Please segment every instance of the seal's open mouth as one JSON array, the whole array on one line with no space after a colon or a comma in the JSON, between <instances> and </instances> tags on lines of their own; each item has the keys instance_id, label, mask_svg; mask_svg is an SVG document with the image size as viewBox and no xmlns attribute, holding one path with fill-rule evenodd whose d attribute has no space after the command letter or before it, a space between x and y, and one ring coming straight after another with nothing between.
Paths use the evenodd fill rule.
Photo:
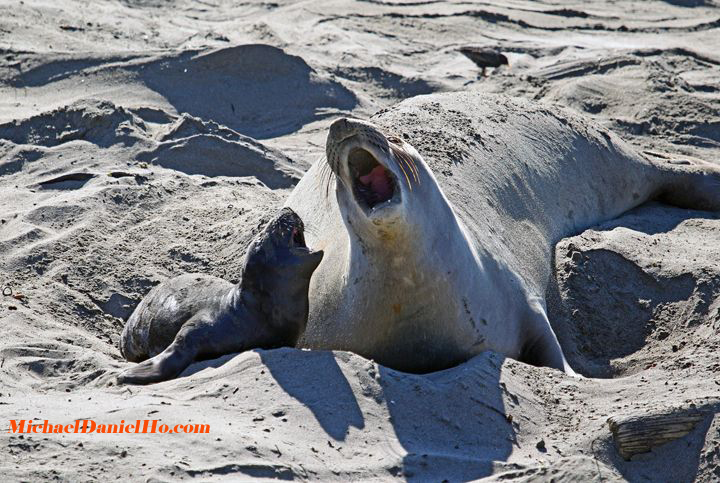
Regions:
<instances>
[{"instance_id":1,"label":"seal's open mouth","mask_svg":"<svg viewBox=\"0 0 720 483\"><path fill-rule=\"evenodd\" d=\"M291 247L307 248L304 237L303 231L301 228L295 227L293 230L291 240Z\"/></svg>"},{"instance_id":2,"label":"seal's open mouth","mask_svg":"<svg viewBox=\"0 0 720 483\"><path fill-rule=\"evenodd\" d=\"M275 234L275 245L286 247L292 252L296 252L299 254L305 254L311 251L307 246L304 234L304 224L298 215L288 207L285 207L275 220L274 219L265 230Z\"/></svg>"},{"instance_id":3,"label":"seal's open mouth","mask_svg":"<svg viewBox=\"0 0 720 483\"><path fill-rule=\"evenodd\" d=\"M361 148L353 148L348 155L348 166L350 175L352 179L352 187L355 198L358 203L366 212L384 203L391 203L400 193L396 179L392 172L378 162L374 156L366 150Z\"/></svg>"},{"instance_id":4,"label":"seal's open mouth","mask_svg":"<svg viewBox=\"0 0 720 483\"><path fill-rule=\"evenodd\" d=\"M292 253L297 255L302 256L313 253L313 251L306 244L304 233L302 226L295 226L292 230L291 234L288 241L288 247Z\"/></svg>"}]
</instances>

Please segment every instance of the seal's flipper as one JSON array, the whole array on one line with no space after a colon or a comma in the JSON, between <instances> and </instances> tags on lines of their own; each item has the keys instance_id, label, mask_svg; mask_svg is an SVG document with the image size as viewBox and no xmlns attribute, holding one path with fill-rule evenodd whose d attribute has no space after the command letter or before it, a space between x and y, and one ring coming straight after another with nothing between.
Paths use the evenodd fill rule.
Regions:
<instances>
[{"instance_id":1,"label":"seal's flipper","mask_svg":"<svg viewBox=\"0 0 720 483\"><path fill-rule=\"evenodd\" d=\"M141 385L155 383L175 378L179 374L194 361L196 354L187 348L178 347L173 343L165 351L126 370L117 377L118 383L123 384L137 384Z\"/></svg>"},{"instance_id":2,"label":"seal's flipper","mask_svg":"<svg viewBox=\"0 0 720 483\"><path fill-rule=\"evenodd\" d=\"M161 353L126 370L119 375L117 379L119 384L149 384L168 380L176 377L195 360L198 353L198 349L201 345L193 342L193 338L204 337L203 324L202 320L196 317L190 319L180 330L172 343Z\"/></svg>"},{"instance_id":3,"label":"seal's flipper","mask_svg":"<svg viewBox=\"0 0 720 483\"><path fill-rule=\"evenodd\" d=\"M533 365L558 369L569 375L576 375L575 371L571 368L564 356L560 345L551 327L543 302L537 298L530 298L529 316L525 324L527 337L524 342L520 357L520 361Z\"/></svg>"},{"instance_id":4,"label":"seal's flipper","mask_svg":"<svg viewBox=\"0 0 720 483\"><path fill-rule=\"evenodd\" d=\"M720 170L716 165L702 164L676 165L672 165L663 167L668 180L658 197L660 201L682 208L720 212Z\"/></svg>"},{"instance_id":5,"label":"seal's flipper","mask_svg":"<svg viewBox=\"0 0 720 483\"><path fill-rule=\"evenodd\" d=\"M523 348L519 359L523 362L537 366L554 368L570 374L574 374L574 372L570 367L564 357L560 346L554 333L550 330L548 330L531 339L527 340Z\"/></svg>"}]
</instances>

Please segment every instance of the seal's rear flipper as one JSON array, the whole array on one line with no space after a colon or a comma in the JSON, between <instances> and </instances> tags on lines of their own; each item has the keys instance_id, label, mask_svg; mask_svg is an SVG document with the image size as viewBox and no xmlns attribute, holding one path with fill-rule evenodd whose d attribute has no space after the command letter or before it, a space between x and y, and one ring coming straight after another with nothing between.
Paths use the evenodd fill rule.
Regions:
<instances>
[{"instance_id":1,"label":"seal's rear flipper","mask_svg":"<svg viewBox=\"0 0 720 483\"><path fill-rule=\"evenodd\" d=\"M191 352L179 350L172 345L163 352L126 370L117 376L117 380L119 384L136 384L141 385L154 383L169 380L174 378L195 360L195 354Z\"/></svg>"},{"instance_id":2,"label":"seal's rear flipper","mask_svg":"<svg viewBox=\"0 0 720 483\"><path fill-rule=\"evenodd\" d=\"M676 160L671 160L660 166L657 161L653 161L664 173L667 180L657 197L661 201L682 208L720 212L720 166L697 160L694 164L689 161L680 162Z\"/></svg>"},{"instance_id":3,"label":"seal's rear flipper","mask_svg":"<svg viewBox=\"0 0 720 483\"><path fill-rule=\"evenodd\" d=\"M569 375L578 376L570 366L564 356L560 345L552 329L542 300L536 297L529 297L529 315L524 323L526 338L519 359L523 362L537 366L554 368L562 371Z\"/></svg>"},{"instance_id":4,"label":"seal's rear flipper","mask_svg":"<svg viewBox=\"0 0 720 483\"><path fill-rule=\"evenodd\" d=\"M193 344L193 330L202 324L186 323L171 344L163 352L128 369L118 375L117 380L118 384L135 384L144 385L169 380L176 377L196 359L198 343ZM202 332L195 330L196 335Z\"/></svg>"},{"instance_id":5,"label":"seal's rear flipper","mask_svg":"<svg viewBox=\"0 0 720 483\"><path fill-rule=\"evenodd\" d=\"M550 332L545 335L536 338L532 341L528 340L522 351L520 358L521 361L535 366L544 367L549 367L560 370L570 375L576 375L575 371L571 368L565 359L560 346L554 334Z\"/></svg>"}]
</instances>

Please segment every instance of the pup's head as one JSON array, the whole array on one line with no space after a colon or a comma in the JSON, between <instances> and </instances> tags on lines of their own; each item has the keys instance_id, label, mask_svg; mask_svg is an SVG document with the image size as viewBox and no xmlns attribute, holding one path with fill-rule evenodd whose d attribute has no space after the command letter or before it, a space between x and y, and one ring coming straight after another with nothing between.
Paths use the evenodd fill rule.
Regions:
<instances>
[{"instance_id":1,"label":"pup's head","mask_svg":"<svg viewBox=\"0 0 720 483\"><path fill-rule=\"evenodd\" d=\"M313 272L322 260L323 252L310 250L306 245L304 235L304 224L298 215L291 209L286 207L281 210L278 215L271 219L263 230L251 244L248 250L245 269L245 276L252 274L266 278L279 277L277 283L292 283L292 280L309 280Z\"/></svg>"}]
</instances>

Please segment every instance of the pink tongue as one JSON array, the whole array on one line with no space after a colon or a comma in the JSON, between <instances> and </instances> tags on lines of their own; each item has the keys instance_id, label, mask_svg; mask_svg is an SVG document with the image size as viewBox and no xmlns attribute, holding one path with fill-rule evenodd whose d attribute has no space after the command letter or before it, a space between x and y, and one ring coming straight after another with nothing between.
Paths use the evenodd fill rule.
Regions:
<instances>
[{"instance_id":1,"label":"pink tongue","mask_svg":"<svg viewBox=\"0 0 720 483\"><path fill-rule=\"evenodd\" d=\"M383 166L378 165L368 174L364 176L360 176L359 179L362 184L366 186L370 186L371 190L383 201L389 199L392 193L392 188L390 179L387 175Z\"/></svg>"}]
</instances>

